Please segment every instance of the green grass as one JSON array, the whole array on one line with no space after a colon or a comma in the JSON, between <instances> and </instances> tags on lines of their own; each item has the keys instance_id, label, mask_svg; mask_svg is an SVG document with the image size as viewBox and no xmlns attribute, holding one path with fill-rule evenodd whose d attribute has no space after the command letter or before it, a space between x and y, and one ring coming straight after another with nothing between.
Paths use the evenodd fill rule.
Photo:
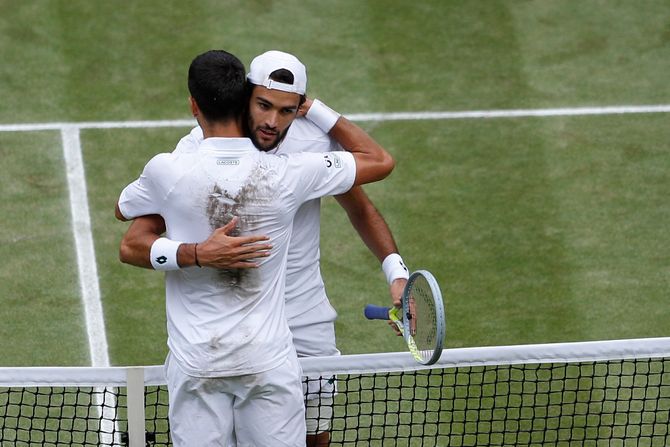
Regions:
<instances>
[{"instance_id":1,"label":"green grass","mask_svg":"<svg viewBox=\"0 0 670 447\"><path fill-rule=\"evenodd\" d=\"M274 48L295 52L309 67L309 92L344 113L504 109L670 103L670 26L668 2L589 1L387 2L349 0L336 2L205 1L194 4L150 1L133 4L48 0L0 4L0 98L0 124L188 118L186 72L192 57L209 48L227 48L247 63L258 53ZM443 287L447 312L447 347L667 336L670 237L667 232L670 153L668 114L419 121L359 123L396 156L397 168L388 180L365 188L390 225L409 267L431 269ZM89 363L60 136L56 131L0 133L3 175L0 179L0 222L3 232L0 296L2 319L1 365L81 365ZM162 274L120 264L117 245L127 225L115 221L112 211L120 190L140 173L143 165L154 153L171 150L186 128L85 130L80 134L111 362L116 365L162 363L166 352ZM386 302L388 293L378 263L362 244L333 198L323 202L322 267L328 292L339 315L337 330L342 353L404 350L385 324L365 321L361 311L364 304Z\"/></svg>"},{"instance_id":2,"label":"green grass","mask_svg":"<svg viewBox=\"0 0 670 447\"><path fill-rule=\"evenodd\" d=\"M664 196L670 180L666 170L670 156L663 143L668 137L665 116L596 117L452 121L436 129L433 123L387 123L373 131L394 152L400 167L388 180L367 189L393 229L410 268L426 268L436 273L445 291L448 325L448 346L469 346L608 339L667 335L663 322L669 314L662 305L667 288L667 254L670 243L662 224L670 211ZM323 244L322 256L331 298L339 306L338 298L347 296L349 284L336 278L348 277L360 281L381 275L332 200L326 204L324 223L336 221ZM367 329L353 305L351 318L340 318L338 329L361 336ZM417 136L400 147L393 145L403 133ZM367 284L365 290L384 295L383 284ZM354 241L351 255L342 251ZM383 350L382 337L374 347ZM652 136L646 134L649 128L658 129ZM359 264L370 267L359 271Z\"/></svg>"},{"instance_id":3,"label":"green grass","mask_svg":"<svg viewBox=\"0 0 670 447\"><path fill-rule=\"evenodd\" d=\"M69 217L68 194L60 139L50 133L34 132L30 134L0 134L0 156L3 160L3 174L0 180L0 201L2 208L0 215L0 227L3 231L0 253L2 264L0 271L0 317L4 322L0 327L0 337L3 341L0 351L3 365L29 366L46 365L88 365L88 348L79 292L74 244Z\"/></svg>"}]
</instances>

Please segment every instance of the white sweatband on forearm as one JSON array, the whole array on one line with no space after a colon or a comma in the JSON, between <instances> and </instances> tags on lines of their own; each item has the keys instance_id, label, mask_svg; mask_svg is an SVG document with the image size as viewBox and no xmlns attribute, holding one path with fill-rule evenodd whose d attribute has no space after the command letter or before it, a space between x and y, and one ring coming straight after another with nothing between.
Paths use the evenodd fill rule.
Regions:
<instances>
[{"instance_id":1,"label":"white sweatband on forearm","mask_svg":"<svg viewBox=\"0 0 670 447\"><path fill-rule=\"evenodd\" d=\"M400 255L396 253L392 253L385 258L382 264L382 268L385 274L387 281L389 285L396 279L409 279L409 270L405 265Z\"/></svg>"},{"instance_id":2,"label":"white sweatband on forearm","mask_svg":"<svg viewBox=\"0 0 670 447\"><path fill-rule=\"evenodd\" d=\"M152 243L150 254L150 260L154 269L162 271L177 270L180 268L177 261L177 251L182 242L174 241L164 237L161 237Z\"/></svg>"},{"instance_id":3,"label":"white sweatband on forearm","mask_svg":"<svg viewBox=\"0 0 670 447\"><path fill-rule=\"evenodd\" d=\"M330 108L318 99L314 99L305 116L327 134L330 131L340 117L341 115Z\"/></svg>"}]
</instances>

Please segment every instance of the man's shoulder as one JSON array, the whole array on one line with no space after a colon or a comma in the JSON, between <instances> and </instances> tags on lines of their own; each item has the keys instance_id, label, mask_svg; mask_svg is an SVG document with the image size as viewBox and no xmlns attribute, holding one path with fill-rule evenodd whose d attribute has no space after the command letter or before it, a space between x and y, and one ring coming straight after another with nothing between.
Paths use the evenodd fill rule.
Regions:
<instances>
[{"instance_id":1,"label":"man's shoulder","mask_svg":"<svg viewBox=\"0 0 670 447\"><path fill-rule=\"evenodd\" d=\"M276 153L259 152L256 156L257 162L267 170L269 170L277 174L281 177L288 178L298 178L306 174L317 170L315 157L320 158L324 156L320 153L300 152Z\"/></svg>"},{"instance_id":2,"label":"man's shoulder","mask_svg":"<svg viewBox=\"0 0 670 447\"><path fill-rule=\"evenodd\" d=\"M199 126L195 126L186 136L182 137L175 148L174 153L183 153L192 152L196 151L200 143L203 139L203 134L202 130Z\"/></svg>"},{"instance_id":3,"label":"man's shoulder","mask_svg":"<svg viewBox=\"0 0 670 447\"><path fill-rule=\"evenodd\" d=\"M158 169L171 163L175 158L174 154L170 153L158 153L151 158L148 162L146 166L149 169Z\"/></svg>"},{"instance_id":4,"label":"man's shoulder","mask_svg":"<svg viewBox=\"0 0 670 447\"><path fill-rule=\"evenodd\" d=\"M317 140L330 141L329 135L325 133L316 125L310 120L302 116L295 119L289 128L286 137L287 139L300 140Z\"/></svg>"},{"instance_id":5,"label":"man's shoulder","mask_svg":"<svg viewBox=\"0 0 670 447\"><path fill-rule=\"evenodd\" d=\"M311 152L326 152L337 149L338 145L329 135L325 133L317 126L305 117L300 117L295 119L289 128L285 138L278 147L278 153Z\"/></svg>"},{"instance_id":6,"label":"man's shoulder","mask_svg":"<svg viewBox=\"0 0 670 447\"><path fill-rule=\"evenodd\" d=\"M190 166L193 158L196 154L195 152L181 153L169 152L171 153L161 153L157 154L149 160L145 167L145 173L152 176L162 177L166 175L170 175L180 171L185 167Z\"/></svg>"}]
</instances>

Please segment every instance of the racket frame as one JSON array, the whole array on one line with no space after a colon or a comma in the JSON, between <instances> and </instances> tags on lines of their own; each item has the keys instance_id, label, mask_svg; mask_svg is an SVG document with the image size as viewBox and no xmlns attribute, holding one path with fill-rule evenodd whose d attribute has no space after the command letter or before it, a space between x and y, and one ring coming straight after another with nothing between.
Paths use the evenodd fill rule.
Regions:
<instances>
[{"instance_id":1,"label":"racket frame","mask_svg":"<svg viewBox=\"0 0 670 447\"><path fill-rule=\"evenodd\" d=\"M397 308L393 308L389 312L389 317L399 328L402 333L410 352L418 363L426 365L434 364L440 357L443 347L443 342L446 330L446 322L442 294L439 286L434 276L428 270L417 270L411 274L405 287L403 293L401 300L402 306L402 315L398 315L401 309ZM422 277L425 279L431 290L435 309L436 341L431 356L426 358L418 348L411 333L411 323L410 300L415 282Z\"/></svg>"}]
</instances>

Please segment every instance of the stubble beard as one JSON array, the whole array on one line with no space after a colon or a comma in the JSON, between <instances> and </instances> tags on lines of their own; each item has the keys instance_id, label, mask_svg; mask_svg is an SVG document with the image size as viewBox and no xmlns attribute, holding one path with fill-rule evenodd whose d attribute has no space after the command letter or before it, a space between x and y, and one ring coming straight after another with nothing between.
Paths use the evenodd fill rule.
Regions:
<instances>
[{"instance_id":1,"label":"stubble beard","mask_svg":"<svg viewBox=\"0 0 670 447\"><path fill-rule=\"evenodd\" d=\"M265 152L270 151L276 148L282 142L286 135L290 126L286 128L283 132L277 134L273 140L269 141L260 139L258 136L262 127L258 126L252 129L249 133L249 137L256 148L260 150Z\"/></svg>"}]
</instances>

